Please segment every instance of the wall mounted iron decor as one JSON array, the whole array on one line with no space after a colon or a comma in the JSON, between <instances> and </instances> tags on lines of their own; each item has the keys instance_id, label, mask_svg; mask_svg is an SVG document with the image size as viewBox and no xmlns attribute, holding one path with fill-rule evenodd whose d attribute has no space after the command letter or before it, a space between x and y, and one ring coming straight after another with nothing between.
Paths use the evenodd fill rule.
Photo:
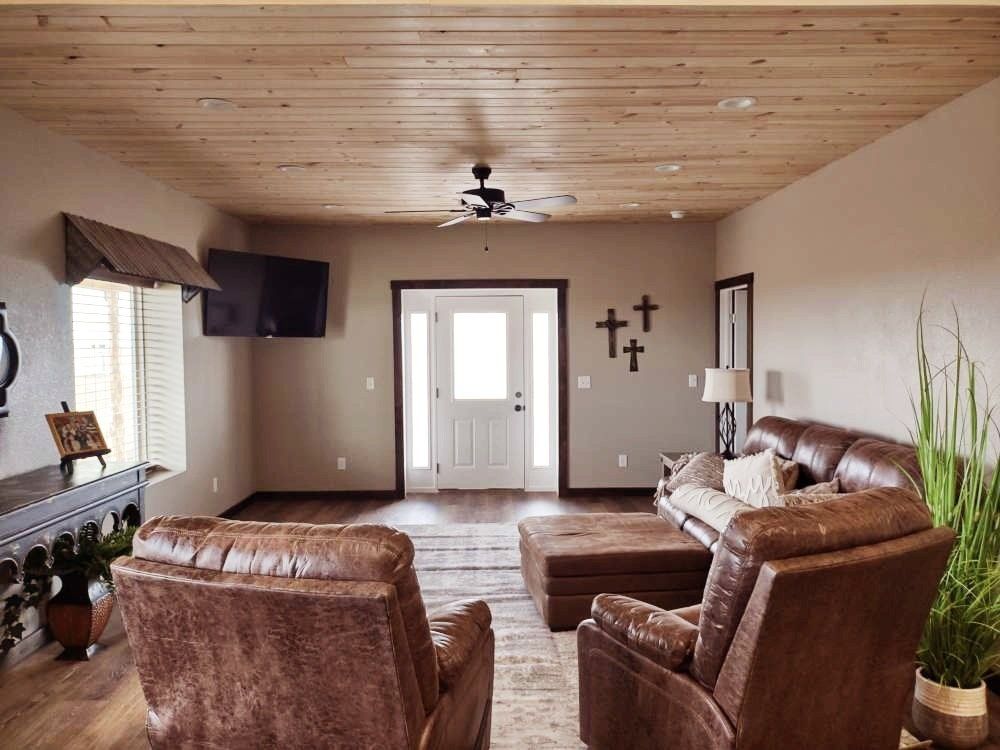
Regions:
<instances>
[{"instance_id":1,"label":"wall mounted iron decor","mask_svg":"<svg viewBox=\"0 0 1000 750\"><path fill-rule=\"evenodd\" d=\"M607 309L607 319L605 320L596 322L596 328L606 328L608 332L609 358L617 358L617 338L616 333L617 329L628 325L628 321L620 321L616 319L616 313L614 308Z\"/></svg>"},{"instance_id":2,"label":"wall mounted iron decor","mask_svg":"<svg viewBox=\"0 0 1000 750\"><path fill-rule=\"evenodd\" d=\"M630 359L629 372L638 372L638 353L644 353L644 346L637 346L637 339L631 338L629 346L623 348L623 353L630 354Z\"/></svg>"},{"instance_id":3,"label":"wall mounted iron decor","mask_svg":"<svg viewBox=\"0 0 1000 750\"><path fill-rule=\"evenodd\" d=\"M13 335L8 328L7 312L5 303L0 302L0 417L7 417L9 412L7 391L12 385L17 375L20 364L20 354L17 342Z\"/></svg>"},{"instance_id":4,"label":"wall mounted iron decor","mask_svg":"<svg viewBox=\"0 0 1000 750\"><path fill-rule=\"evenodd\" d=\"M642 295L641 300L643 302L639 305L633 305L633 311L642 311L643 321L643 332L650 332L651 328L651 319L650 312L660 309L660 306L649 302L649 295Z\"/></svg>"}]
</instances>

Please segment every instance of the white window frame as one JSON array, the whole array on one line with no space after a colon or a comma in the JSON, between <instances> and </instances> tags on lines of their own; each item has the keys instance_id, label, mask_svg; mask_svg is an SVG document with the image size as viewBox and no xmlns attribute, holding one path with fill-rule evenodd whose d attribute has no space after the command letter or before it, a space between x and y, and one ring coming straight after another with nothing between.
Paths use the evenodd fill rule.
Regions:
<instances>
[{"instance_id":1,"label":"white window frame","mask_svg":"<svg viewBox=\"0 0 1000 750\"><path fill-rule=\"evenodd\" d=\"M95 285L105 288L110 285L129 289L133 295L133 334L135 345L135 370L131 375L136 385L136 399L141 413L136 419L138 451L137 461L149 463L148 472L161 472L161 478L183 472L187 469L183 334L183 315L180 288L174 285L165 284L147 287L95 279ZM89 410L90 406L76 398L75 409ZM74 389L76 393L76 353L74 348ZM110 461L127 460L112 453L108 457ZM75 323L74 301L71 299L71 316Z\"/></svg>"}]
</instances>

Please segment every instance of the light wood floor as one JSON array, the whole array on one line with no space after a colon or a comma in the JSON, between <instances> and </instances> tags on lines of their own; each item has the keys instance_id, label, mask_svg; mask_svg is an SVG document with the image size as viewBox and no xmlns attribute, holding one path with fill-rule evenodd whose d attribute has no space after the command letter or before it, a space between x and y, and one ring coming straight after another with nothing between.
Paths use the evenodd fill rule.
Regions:
<instances>
[{"instance_id":1,"label":"light wood floor","mask_svg":"<svg viewBox=\"0 0 1000 750\"><path fill-rule=\"evenodd\" d=\"M129 750L148 747L144 731L145 705L120 620L116 613L100 641L101 647L90 662L64 662L54 660L61 650L57 643L49 644L9 670L0 673L0 749L5 750ZM374 522L392 524L510 522L528 516L567 513L652 511L652 498L610 496L561 500L551 494L501 492L449 493L421 495L399 501L355 500L328 501L283 499L254 501L235 516L241 520L296 521L315 523Z\"/></svg>"},{"instance_id":2,"label":"light wood floor","mask_svg":"<svg viewBox=\"0 0 1000 750\"><path fill-rule=\"evenodd\" d=\"M0 749L7 750L135 750L148 747L144 732L145 706L124 633L116 613L100 641L102 647L89 662L63 662L54 660L61 650L58 644L49 644L9 670L0 673ZM525 516L588 512L639 512L652 510L651 498L613 496L561 499L549 494L493 492L469 493L448 492L435 495L417 495L402 501L346 500L332 501L280 499L253 502L235 515L241 520L292 521L319 523L377 522L392 524L513 522ZM991 694L991 740L980 750L1000 750L1000 699Z\"/></svg>"}]
</instances>

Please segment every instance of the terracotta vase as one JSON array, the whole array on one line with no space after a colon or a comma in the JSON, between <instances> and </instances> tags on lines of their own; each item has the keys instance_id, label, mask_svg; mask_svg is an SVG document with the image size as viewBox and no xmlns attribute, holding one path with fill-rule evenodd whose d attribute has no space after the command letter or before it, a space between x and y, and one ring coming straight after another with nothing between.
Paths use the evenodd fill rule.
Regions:
<instances>
[{"instance_id":1,"label":"terracotta vase","mask_svg":"<svg viewBox=\"0 0 1000 750\"><path fill-rule=\"evenodd\" d=\"M981 681L978 687L969 689L950 687L928 679L917 669L912 711L914 724L922 738L932 740L936 746L957 750L976 748L988 739L989 729L987 707L986 684Z\"/></svg>"},{"instance_id":2,"label":"terracotta vase","mask_svg":"<svg viewBox=\"0 0 1000 750\"><path fill-rule=\"evenodd\" d=\"M56 640L65 648L58 658L68 660L89 660L94 645L103 632L108 622L114 606L114 597L107 584L99 580L89 580L82 574L74 573L60 577L62 584L61 591L48 601L47 610L48 626Z\"/></svg>"}]
</instances>

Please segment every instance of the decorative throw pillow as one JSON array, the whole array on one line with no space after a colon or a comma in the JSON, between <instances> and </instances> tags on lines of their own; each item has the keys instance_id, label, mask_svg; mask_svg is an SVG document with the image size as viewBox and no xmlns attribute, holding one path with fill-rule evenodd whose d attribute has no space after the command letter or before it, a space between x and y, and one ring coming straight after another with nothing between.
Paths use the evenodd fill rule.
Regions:
<instances>
[{"instance_id":1,"label":"decorative throw pillow","mask_svg":"<svg viewBox=\"0 0 1000 750\"><path fill-rule=\"evenodd\" d=\"M780 499L786 507L792 507L800 505L807 505L839 499L847 496L847 493L789 493L781 496Z\"/></svg>"},{"instance_id":2,"label":"decorative throw pillow","mask_svg":"<svg viewBox=\"0 0 1000 750\"><path fill-rule=\"evenodd\" d=\"M840 483L838 478L834 477L833 479L827 482L821 482L798 489L789 490L784 493L786 495L792 494L796 495L805 494L836 494L840 493Z\"/></svg>"},{"instance_id":3,"label":"decorative throw pillow","mask_svg":"<svg viewBox=\"0 0 1000 750\"><path fill-rule=\"evenodd\" d=\"M778 456L783 483L784 491L794 491L798 481L800 468L799 464L794 461L784 459Z\"/></svg>"},{"instance_id":4,"label":"decorative throw pillow","mask_svg":"<svg viewBox=\"0 0 1000 750\"><path fill-rule=\"evenodd\" d=\"M665 487L669 493L684 485L689 484L701 487L707 487L721 491L723 487L723 460L720 455L705 452L697 454L686 463L680 470L673 473Z\"/></svg>"},{"instance_id":5,"label":"decorative throw pillow","mask_svg":"<svg viewBox=\"0 0 1000 750\"><path fill-rule=\"evenodd\" d=\"M733 517L738 514L755 509L753 507L722 492L706 487L700 487L693 485L683 485L672 493L670 501L677 508L709 525L720 533L724 531Z\"/></svg>"},{"instance_id":6,"label":"decorative throw pillow","mask_svg":"<svg viewBox=\"0 0 1000 750\"><path fill-rule=\"evenodd\" d=\"M782 466L782 460L771 448L760 453L724 461L723 488L726 493L752 506L760 508L782 505L778 496L785 491L785 479Z\"/></svg>"}]
</instances>

